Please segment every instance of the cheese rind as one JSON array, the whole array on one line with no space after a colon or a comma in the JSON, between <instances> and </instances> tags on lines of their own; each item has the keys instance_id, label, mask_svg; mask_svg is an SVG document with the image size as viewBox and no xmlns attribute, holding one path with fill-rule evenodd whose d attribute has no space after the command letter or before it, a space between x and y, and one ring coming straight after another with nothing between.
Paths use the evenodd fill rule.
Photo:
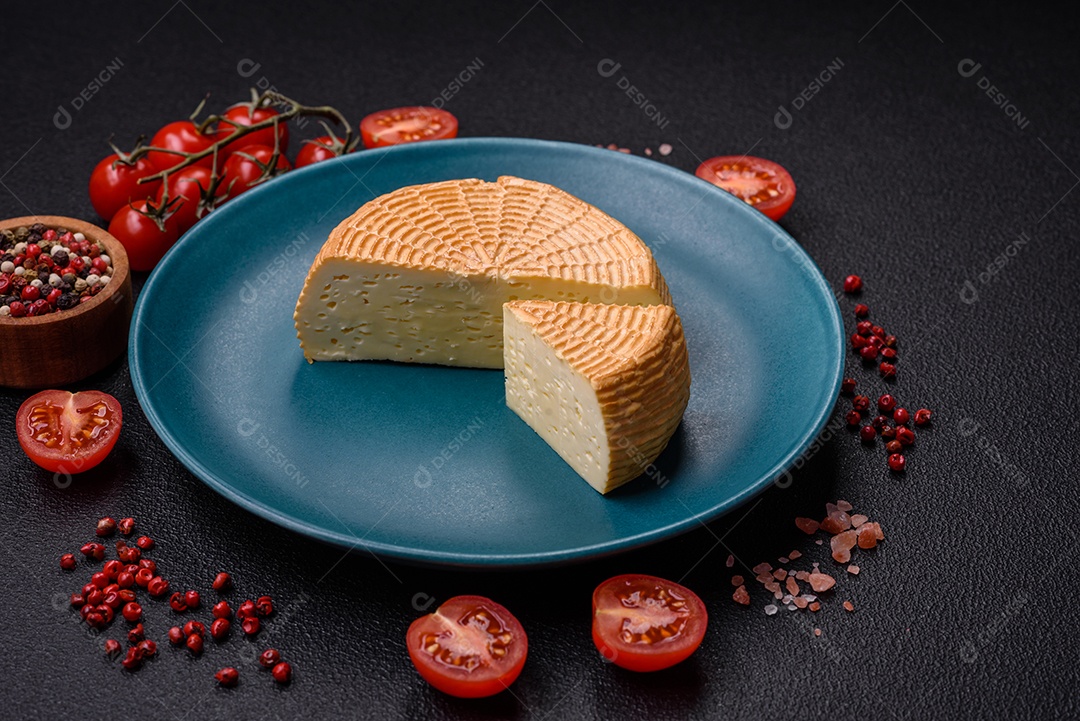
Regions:
<instances>
[{"instance_id":1,"label":"cheese rind","mask_svg":"<svg viewBox=\"0 0 1080 721\"><path fill-rule=\"evenodd\" d=\"M677 429L689 400L690 372L684 335L676 310L668 305L632 306L542 301L514 301L504 305L504 348L507 404L595 489L603 494L645 473L656 472L652 465Z\"/></svg>"},{"instance_id":2,"label":"cheese rind","mask_svg":"<svg viewBox=\"0 0 1080 721\"><path fill-rule=\"evenodd\" d=\"M649 250L629 229L587 203L551 185L507 176L493 183L475 179L450 181L403 188L369 202L335 228L313 262L293 315L301 345L308 361L378 359L494 368L502 366L502 303L517 299L551 299L638 305L671 304L669 291Z\"/></svg>"}]
</instances>

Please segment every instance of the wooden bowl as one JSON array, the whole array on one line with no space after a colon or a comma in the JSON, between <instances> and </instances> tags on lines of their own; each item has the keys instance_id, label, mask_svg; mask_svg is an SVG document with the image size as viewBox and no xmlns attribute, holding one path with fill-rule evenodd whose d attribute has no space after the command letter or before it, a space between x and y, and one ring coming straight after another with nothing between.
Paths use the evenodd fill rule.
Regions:
<instances>
[{"instance_id":1,"label":"wooden bowl","mask_svg":"<svg viewBox=\"0 0 1080 721\"><path fill-rule=\"evenodd\" d=\"M114 271L111 281L92 299L72 309L34 317L15 318L0 316L0 385L19 388L36 388L62 386L85 378L101 370L121 355L126 349L130 322L134 303L128 258L122 244L103 229L81 220L58 216L29 216L0 221L0 231L41 223L51 228L64 228L72 232L82 232L88 239L100 242L110 257Z\"/></svg>"}]
</instances>

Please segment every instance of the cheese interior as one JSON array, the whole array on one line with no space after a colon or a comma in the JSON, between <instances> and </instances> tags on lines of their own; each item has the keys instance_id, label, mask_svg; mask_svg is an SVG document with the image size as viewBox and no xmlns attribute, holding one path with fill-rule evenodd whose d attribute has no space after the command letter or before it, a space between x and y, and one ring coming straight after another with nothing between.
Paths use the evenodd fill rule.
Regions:
<instances>
[{"instance_id":1,"label":"cheese interior","mask_svg":"<svg viewBox=\"0 0 1080 721\"><path fill-rule=\"evenodd\" d=\"M689 399L690 376L687 351L680 321L672 306L637 307L542 301L508 303L504 308L506 397L508 406L533 428L563 459L597 491L605 493L634 478L657 470L652 465L678 427Z\"/></svg>"}]
</instances>

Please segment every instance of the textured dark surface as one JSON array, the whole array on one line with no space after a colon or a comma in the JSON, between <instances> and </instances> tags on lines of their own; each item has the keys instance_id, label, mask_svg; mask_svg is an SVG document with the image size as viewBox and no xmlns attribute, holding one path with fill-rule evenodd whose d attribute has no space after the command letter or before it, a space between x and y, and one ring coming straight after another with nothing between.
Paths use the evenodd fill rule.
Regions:
<instances>
[{"instance_id":1,"label":"textured dark surface","mask_svg":"<svg viewBox=\"0 0 1080 721\"><path fill-rule=\"evenodd\" d=\"M670 4L636 12L616 2L581 9L562 2L424 8L413 3L240 12L225 5L169 1L109 6L31 4L3 12L0 215L57 214L94 219L85 183L111 132L122 142L186 114L207 90L217 103L239 97L259 78L304 101L333 103L354 118L381 107L431 101L476 57L484 66L448 103L467 135L512 135L655 149L663 141L676 148L664 161L692 172L699 157L750 151L783 162L799 184L798 200L782 224L807 248L833 283L860 271L874 316L902 339L897 395L907 406L936 409L934 430L921 434L903 478L888 474L881 448L869 449L841 430L783 487L695 532L635 553L562 569L492 574L384 565L359 549L348 555L278 528L217 497L170 456L139 413L125 363L81 384L117 395L127 414L122 439L108 463L61 488L23 456L10 429L24 392L0 391L0 485L4 718L61 718L124 707L161 718L423 717L428 718L940 717L1075 717L1079 714L1074 573L1080 495L1067 437L1076 427L1077 194L1068 194L1078 180L1076 22L1013 4L1007 9L885 2L841 13L803 4L681 9ZM97 517L132 515L160 544L154 555L177 587L201 587L221 568L236 573L240 597L266 592L278 599L279 614L254 645L238 638L195 659L169 649L135 676L108 662L65 603L89 572L61 573L57 557L89 540ZM461 593L490 594L515 611L530 633L530 661L511 693L480 702L455 701L428 688L412 670L401 640L420 603ZM712 614L701 652L679 668L637 677L600 662L589 639L589 594L597 581L627 570L680 578L704 598ZM824 550L793 528L794 515L819 515L825 501L840 497L881 522L889 538L877 551L860 555L861 576L844 579L821 613L765 615L759 587L749 609L733 605L725 559L730 552L750 565L797 549L831 567ZM277 688L249 657L265 644L280 647L297 670L291 687ZM60 131L52 119L117 56L123 65ZM838 59L837 73L780 130L773 116ZM662 130L617 87L625 75L668 121ZM1023 128L979 88L980 77L997 86L1027 121ZM216 689L211 674L229 662L242 669L239 689ZM158 638L172 621L163 603L147 603L147 625ZM852 374L876 395L885 384L849 359ZM622 64L615 76L601 77L596 65L607 57ZM236 72L245 57L262 65L250 79ZM957 71L966 57L982 64L970 78Z\"/></svg>"}]
</instances>

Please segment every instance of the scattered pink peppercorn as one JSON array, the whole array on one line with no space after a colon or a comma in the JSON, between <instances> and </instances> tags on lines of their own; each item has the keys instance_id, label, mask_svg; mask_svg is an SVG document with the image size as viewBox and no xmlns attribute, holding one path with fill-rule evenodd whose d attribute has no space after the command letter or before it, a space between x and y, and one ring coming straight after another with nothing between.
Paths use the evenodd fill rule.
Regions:
<instances>
[{"instance_id":1,"label":"scattered pink peppercorn","mask_svg":"<svg viewBox=\"0 0 1080 721\"><path fill-rule=\"evenodd\" d=\"M867 443L872 442L876 439L877 433L872 425L863 425L859 434L862 441Z\"/></svg>"},{"instance_id":2,"label":"scattered pink peppercorn","mask_svg":"<svg viewBox=\"0 0 1080 721\"><path fill-rule=\"evenodd\" d=\"M910 428L903 426L898 426L896 429L896 440L905 446L911 446L915 441L915 437L914 433Z\"/></svg>"},{"instance_id":3,"label":"scattered pink peppercorn","mask_svg":"<svg viewBox=\"0 0 1080 721\"><path fill-rule=\"evenodd\" d=\"M133 546L125 546L117 549L117 554L120 560L126 564L133 563L137 563L141 557L141 549Z\"/></svg>"},{"instance_id":4,"label":"scattered pink peppercorn","mask_svg":"<svg viewBox=\"0 0 1080 721\"><path fill-rule=\"evenodd\" d=\"M181 613L188 611L188 607L184 599L184 593L177 591L170 596L169 603L170 607L176 612Z\"/></svg>"},{"instance_id":5,"label":"scattered pink peppercorn","mask_svg":"<svg viewBox=\"0 0 1080 721\"><path fill-rule=\"evenodd\" d=\"M890 394L884 394L878 398L877 404L878 408L882 413L891 413L896 407L897 402L894 396Z\"/></svg>"},{"instance_id":6,"label":"scattered pink peppercorn","mask_svg":"<svg viewBox=\"0 0 1080 721\"><path fill-rule=\"evenodd\" d=\"M236 611L236 616L239 620L247 617L256 615L256 610L254 602L248 599L240 604Z\"/></svg>"},{"instance_id":7,"label":"scattered pink peppercorn","mask_svg":"<svg viewBox=\"0 0 1080 721\"><path fill-rule=\"evenodd\" d=\"M184 624L183 630L186 636L190 636L194 635L201 636L205 635L205 626L201 622L194 620L190 620Z\"/></svg>"},{"instance_id":8,"label":"scattered pink peppercorn","mask_svg":"<svg viewBox=\"0 0 1080 721\"><path fill-rule=\"evenodd\" d=\"M196 609L200 607L201 600L200 595L196 590L188 590L184 595L184 601L189 609Z\"/></svg>"},{"instance_id":9,"label":"scattered pink peppercorn","mask_svg":"<svg viewBox=\"0 0 1080 721\"><path fill-rule=\"evenodd\" d=\"M200 635L193 634L186 637L185 646L194 654L199 654L203 651L204 643L203 637Z\"/></svg>"},{"instance_id":10,"label":"scattered pink peppercorn","mask_svg":"<svg viewBox=\"0 0 1080 721\"><path fill-rule=\"evenodd\" d=\"M860 348L859 354L864 360L871 361L876 360L878 353L878 348L872 345L868 344Z\"/></svg>"},{"instance_id":11,"label":"scattered pink peppercorn","mask_svg":"<svg viewBox=\"0 0 1080 721\"><path fill-rule=\"evenodd\" d=\"M856 325L856 331L858 335L865 337L870 335L873 324L869 321L859 321Z\"/></svg>"},{"instance_id":12,"label":"scattered pink peppercorn","mask_svg":"<svg viewBox=\"0 0 1080 721\"><path fill-rule=\"evenodd\" d=\"M269 648L260 654L259 659L259 663L266 668L272 668L280 662L280 653L275 649Z\"/></svg>"},{"instance_id":13,"label":"scattered pink peppercorn","mask_svg":"<svg viewBox=\"0 0 1080 721\"><path fill-rule=\"evenodd\" d=\"M868 305L860 303L855 305L854 312L855 316L860 318L864 318L868 316L870 311Z\"/></svg>"},{"instance_id":14,"label":"scattered pink peppercorn","mask_svg":"<svg viewBox=\"0 0 1080 721\"><path fill-rule=\"evenodd\" d=\"M150 595L155 598L163 596L169 591L170 585L167 580L160 576L154 576L147 585L147 590Z\"/></svg>"},{"instance_id":15,"label":"scattered pink peppercorn","mask_svg":"<svg viewBox=\"0 0 1080 721\"><path fill-rule=\"evenodd\" d=\"M272 599L270 596L261 596L256 600L255 605L257 611L259 615L264 617L272 614L274 610Z\"/></svg>"},{"instance_id":16,"label":"scattered pink peppercorn","mask_svg":"<svg viewBox=\"0 0 1080 721\"><path fill-rule=\"evenodd\" d=\"M923 408L916 411L914 418L915 426L924 426L931 423L932 413L929 409Z\"/></svg>"},{"instance_id":17,"label":"scattered pink peppercorn","mask_svg":"<svg viewBox=\"0 0 1080 721\"><path fill-rule=\"evenodd\" d=\"M856 387L856 382L854 378L846 378L842 380L841 389L841 393L848 395L853 394Z\"/></svg>"},{"instance_id":18,"label":"scattered pink peppercorn","mask_svg":"<svg viewBox=\"0 0 1080 721\"><path fill-rule=\"evenodd\" d=\"M150 550L154 548L155 543L151 537L145 536L140 536L136 541L136 545L143 550Z\"/></svg>"},{"instance_id":19,"label":"scattered pink peppercorn","mask_svg":"<svg viewBox=\"0 0 1080 721\"><path fill-rule=\"evenodd\" d=\"M136 599L135 593L129 589L120 589L117 594L121 600L125 603L133 601Z\"/></svg>"},{"instance_id":20,"label":"scattered pink peppercorn","mask_svg":"<svg viewBox=\"0 0 1080 721\"><path fill-rule=\"evenodd\" d=\"M212 614L214 617L219 619L232 617L232 610L227 601L223 600L213 606L212 610Z\"/></svg>"},{"instance_id":21,"label":"scattered pink peppercorn","mask_svg":"<svg viewBox=\"0 0 1080 721\"><path fill-rule=\"evenodd\" d=\"M149 569L141 568L135 573L134 577L135 583L140 587L147 588L149 591L149 585L155 577L153 572Z\"/></svg>"},{"instance_id":22,"label":"scattered pink peppercorn","mask_svg":"<svg viewBox=\"0 0 1080 721\"><path fill-rule=\"evenodd\" d=\"M102 561L104 558L105 548L101 543L92 542L84 545L80 548L80 552L86 557L96 561Z\"/></svg>"},{"instance_id":23,"label":"scattered pink peppercorn","mask_svg":"<svg viewBox=\"0 0 1080 721\"><path fill-rule=\"evenodd\" d=\"M223 591L228 589L232 583L230 574L224 572L220 572L215 577L212 584L212 588L217 591Z\"/></svg>"},{"instance_id":24,"label":"scattered pink peppercorn","mask_svg":"<svg viewBox=\"0 0 1080 721\"><path fill-rule=\"evenodd\" d=\"M156 656L157 651L157 647L155 642L148 639L144 639L137 644L137 647L148 657Z\"/></svg>"},{"instance_id":25,"label":"scattered pink peppercorn","mask_svg":"<svg viewBox=\"0 0 1080 721\"><path fill-rule=\"evenodd\" d=\"M109 561L108 561L103 565L102 572L111 580L115 580L120 572L123 570L124 566L120 561L114 559Z\"/></svg>"},{"instance_id":26,"label":"scattered pink peppercorn","mask_svg":"<svg viewBox=\"0 0 1080 721\"><path fill-rule=\"evenodd\" d=\"M861 425L862 417L858 410L852 410L847 412L845 419L848 426L855 427Z\"/></svg>"},{"instance_id":27,"label":"scattered pink peppercorn","mask_svg":"<svg viewBox=\"0 0 1080 721\"><path fill-rule=\"evenodd\" d=\"M854 275L849 275L844 279L843 286L844 293L855 293L860 291L863 286L863 282L860 276L852 274Z\"/></svg>"},{"instance_id":28,"label":"scattered pink peppercorn","mask_svg":"<svg viewBox=\"0 0 1080 721\"><path fill-rule=\"evenodd\" d=\"M221 669L215 674L215 678L221 686L228 687L233 687L238 683L239 677L238 671L232 667L226 667Z\"/></svg>"},{"instance_id":29,"label":"scattered pink peppercorn","mask_svg":"<svg viewBox=\"0 0 1080 721\"><path fill-rule=\"evenodd\" d=\"M893 378L896 374L896 366L889 362L882 362L879 366L880 374L885 378Z\"/></svg>"},{"instance_id":30,"label":"scattered pink peppercorn","mask_svg":"<svg viewBox=\"0 0 1080 721\"><path fill-rule=\"evenodd\" d=\"M893 361L897 357L897 353L895 349L890 347L886 347L881 350L881 356L887 360Z\"/></svg>"},{"instance_id":31,"label":"scattered pink peppercorn","mask_svg":"<svg viewBox=\"0 0 1080 721\"><path fill-rule=\"evenodd\" d=\"M886 335L884 329L880 326L875 325L871 327L871 331L872 335L884 341L885 335Z\"/></svg>"},{"instance_id":32,"label":"scattered pink peppercorn","mask_svg":"<svg viewBox=\"0 0 1080 721\"><path fill-rule=\"evenodd\" d=\"M894 439L896 431L895 427L886 425L880 429L880 434L883 439L888 440Z\"/></svg>"},{"instance_id":33,"label":"scattered pink peppercorn","mask_svg":"<svg viewBox=\"0 0 1080 721\"><path fill-rule=\"evenodd\" d=\"M156 562L150 559L142 558L138 562L138 567L147 569L155 573L157 569Z\"/></svg>"},{"instance_id":34,"label":"scattered pink peppercorn","mask_svg":"<svg viewBox=\"0 0 1080 721\"><path fill-rule=\"evenodd\" d=\"M72 553L64 553L60 559L60 567L65 570L72 570L76 568L77 563L75 557Z\"/></svg>"},{"instance_id":35,"label":"scattered pink peppercorn","mask_svg":"<svg viewBox=\"0 0 1080 721\"><path fill-rule=\"evenodd\" d=\"M867 342L866 337L857 333L851 335L851 341L853 349L858 350L866 346Z\"/></svg>"},{"instance_id":36,"label":"scattered pink peppercorn","mask_svg":"<svg viewBox=\"0 0 1080 721\"><path fill-rule=\"evenodd\" d=\"M122 518L118 523L118 528L123 535L130 536L134 530L135 520L130 517Z\"/></svg>"},{"instance_id":37,"label":"scattered pink peppercorn","mask_svg":"<svg viewBox=\"0 0 1080 721\"><path fill-rule=\"evenodd\" d=\"M103 572L96 572L91 577L91 583L98 588L102 589L109 584L109 577Z\"/></svg>"},{"instance_id":38,"label":"scattered pink peppercorn","mask_svg":"<svg viewBox=\"0 0 1080 721\"><path fill-rule=\"evenodd\" d=\"M854 409L860 412L866 412L870 407L870 399L866 396L862 395L858 395L853 398L852 404Z\"/></svg>"},{"instance_id":39,"label":"scattered pink peppercorn","mask_svg":"<svg viewBox=\"0 0 1080 721\"><path fill-rule=\"evenodd\" d=\"M112 535L117 529L117 523L112 517L103 517L97 522L96 529L96 534L100 537L107 537Z\"/></svg>"},{"instance_id":40,"label":"scattered pink peppercorn","mask_svg":"<svg viewBox=\"0 0 1080 721\"><path fill-rule=\"evenodd\" d=\"M126 620L133 623L139 621L142 616L142 608L137 602L131 602L126 604L123 608L122 614Z\"/></svg>"},{"instance_id":41,"label":"scattered pink peppercorn","mask_svg":"<svg viewBox=\"0 0 1080 721\"><path fill-rule=\"evenodd\" d=\"M225 618L216 618L211 625L210 630L211 637L216 641L223 640L229 633L231 625L229 620Z\"/></svg>"},{"instance_id":42,"label":"scattered pink peppercorn","mask_svg":"<svg viewBox=\"0 0 1080 721\"><path fill-rule=\"evenodd\" d=\"M271 673L276 682L282 684L286 684L290 682L291 678L291 666L286 662L281 662L274 666Z\"/></svg>"},{"instance_id":43,"label":"scattered pink peppercorn","mask_svg":"<svg viewBox=\"0 0 1080 721\"><path fill-rule=\"evenodd\" d=\"M130 671L134 671L141 667L145 654L146 653L137 647L134 646L129 648L125 657L121 663L124 668Z\"/></svg>"},{"instance_id":44,"label":"scattered pink peppercorn","mask_svg":"<svg viewBox=\"0 0 1080 721\"><path fill-rule=\"evenodd\" d=\"M903 446L899 441L894 439L890 441L886 444L886 451L890 454L899 454L902 450Z\"/></svg>"},{"instance_id":45,"label":"scattered pink peppercorn","mask_svg":"<svg viewBox=\"0 0 1080 721\"><path fill-rule=\"evenodd\" d=\"M135 576L126 570L118 574L117 579L117 584L123 589L130 588L136 584Z\"/></svg>"},{"instance_id":46,"label":"scattered pink peppercorn","mask_svg":"<svg viewBox=\"0 0 1080 721\"><path fill-rule=\"evenodd\" d=\"M80 593L72 593L70 597L70 606L77 608L81 608L85 604L85 600L84 596Z\"/></svg>"},{"instance_id":47,"label":"scattered pink peppercorn","mask_svg":"<svg viewBox=\"0 0 1080 721\"><path fill-rule=\"evenodd\" d=\"M886 347L895 349L897 343L897 339L895 335L886 335L884 339L884 343Z\"/></svg>"},{"instance_id":48,"label":"scattered pink peppercorn","mask_svg":"<svg viewBox=\"0 0 1080 721\"><path fill-rule=\"evenodd\" d=\"M893 413L893 417L896 423L901 425L909 423L910 418L910 414L904 407L897 407Z\"/></svg>"},{"instance_id":49,"label":"scattered pink peppercorn","mask_svg":"<svg viewBox=\"0 0 1080 721\"><path fill-rule=\"evenodd\" d=\"M241 627L245 635L252 636L258 633L260 629L260 621L258 617L254 616L246 616L241 622Z\"/></svg>"},{"instance_id":50,"label":"scattered pink peppercorn","mask_svg":"<svg viewBox=\"0 0 1080 721\"><path fill-rule=\"evenodd\" d=\"M889 454L888 461L888 465L891 470L895 472L901 472L905 470L906 462L904 455L897 453Z\"/></svg>"},{"instance_id":51,"label":"scattered pink peppercorn","mask_svg":"<svg viewBox=\"0 0 1080 721\"><path fill-rule=\"evenodd\" d=\"M879 431L887 425L888 425L888 419L883 415L879 415L872 418L871 424L876 431Z\"/></svg>"},{"instance_id":52,"label":"scattered pink peppercorn","mask_svg":"<svg viewBox=\"0 0 1080 721\"><path fill-rule=\"evenodd\" d=\"M114 639L107 639L104 643L104 650L106 655L111 659L117 657L120 653L122 649L121 644Z\"/></svg>"},{"instance_id":53,"label":"scattered pink peppercorn","mask_svg":"<svg viewBox=\"0 0 1080 721\"><path fill-rule=\"evenodd\" d=\"M136 626L128 631L128 641L132 644L136 644L145 639L145 629L143 623L138 623Z\"/></svg>"},{"instance_id":54,"label":"scattered pink peppercorn","mask_svg":"<svg viewBox=\"0 0 1080 721\"><path fill-rule=\"evenodd\" d=\"M167 636L169 641L174 645L179 645L184 643L186 638L182 629L178 626L174 626L169 629Z\"/></svg>"}]
</instances>

